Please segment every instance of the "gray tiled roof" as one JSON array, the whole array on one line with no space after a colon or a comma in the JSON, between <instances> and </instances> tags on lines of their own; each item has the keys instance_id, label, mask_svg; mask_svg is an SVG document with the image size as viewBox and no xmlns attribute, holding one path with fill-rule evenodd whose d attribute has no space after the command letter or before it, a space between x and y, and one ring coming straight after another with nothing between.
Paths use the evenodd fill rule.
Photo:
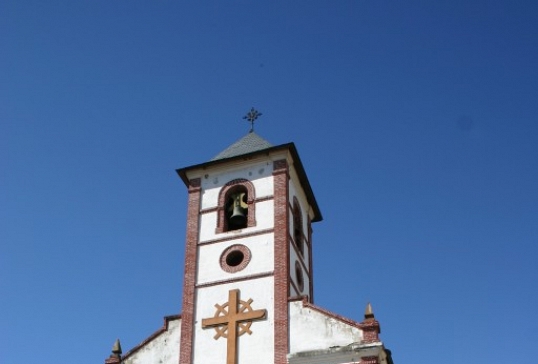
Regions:
<instances>
[{"instance_id":1,"label":"gray tiled roof","mask_svg":"<svg viewBox=\"0 0 538 364\"><path fill-rule=\"evenodd\" d=\"M253 132L249 132L248 134L225 149L212 159L212 161L217 160L229 158L262 150L273 147L274 146Z\"/></svg>"}]
</instances>

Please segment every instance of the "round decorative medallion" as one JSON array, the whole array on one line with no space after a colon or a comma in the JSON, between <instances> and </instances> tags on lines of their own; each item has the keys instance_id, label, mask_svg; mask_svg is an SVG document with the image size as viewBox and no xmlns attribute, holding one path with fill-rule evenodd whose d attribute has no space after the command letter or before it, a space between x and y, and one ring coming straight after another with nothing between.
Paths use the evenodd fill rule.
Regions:
<instances>
[{"instance_id":1,"label":"round decorative medallion","mask_svg":"<svg viewBox=\"0 0 538 364\"><path fill-rule=\"evenodd\" d=\"M220 262L221 268L225 271L229 273L234 273L243 270L249 263L251 259L251 253L249 249L245 246L240 244L236 244L229 247L224 250L220 257Z\"/></svg>"}]
</instances>

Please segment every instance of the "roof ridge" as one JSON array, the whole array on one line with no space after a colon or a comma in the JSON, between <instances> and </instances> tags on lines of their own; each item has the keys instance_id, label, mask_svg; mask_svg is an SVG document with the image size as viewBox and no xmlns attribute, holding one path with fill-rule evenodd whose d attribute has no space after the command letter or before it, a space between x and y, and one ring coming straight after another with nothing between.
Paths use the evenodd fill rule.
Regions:
<instances>
[{"instance_id":1,"label":"roof ridge","mask_svg":"<svg viewBox=\"0 0 538 364\"><path fill-rule=\"evenodd\" d=\"M210 160L212 161L234 157L240 155L247 154L269 148L274 146L266 140L261 137L257 134L252 131L246 135L238 140L234 143L222 151Z\"/></svg>"}]
</instances>

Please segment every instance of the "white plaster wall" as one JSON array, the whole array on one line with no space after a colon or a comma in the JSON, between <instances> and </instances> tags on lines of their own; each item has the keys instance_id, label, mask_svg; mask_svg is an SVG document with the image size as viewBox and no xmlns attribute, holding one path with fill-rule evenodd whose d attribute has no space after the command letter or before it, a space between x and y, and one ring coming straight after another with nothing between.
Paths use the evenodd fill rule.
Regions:
<instances>
[{"instance_id":1,"label":"white plaster wall","mask_svg":"<svg viewBox=\"0 0 538 364\"><path fill-rule=\"evenodd\" d=\"M293 197L295 196L299 202L303 215L303 230L306 235L307 229L308 213L310 210L310 206L307 201L304 191L300 185L298 178L294 170L292 170L291 175L290 183L289 194L290 201L293 201Z\"/></svg>"},{"instance_id":2,"label":"white plaster wall","mask_svg":"<svg viewBox=\"0 0 538 364\"><path fill-rule=\"evenodd\" d=\"M267 229L273 228L274 224L274 214L273 210L274 202L273 199L256 203L256 226L253 227L216 234L217 220L217 212L205 213L201 215L200 222L200 242L202 242L236 236L245 233L249 233Z\"/></svg>"},{"instance_id":3,"label":"white plaster wall","mask_svg":"<svg viewBox=\"0 0 538 364\"><path fill-rule=\"evenodd\" d=\"M212 208L218 206L218 195L223 186L230 181L241 178L246 179L253 183L256 194L256 198L274 195L273 194L272 162L262 161L249 165L237 166L231 169L227 169L217 168L209 171L203 176L201 185L202 189L202 209Z\"/></svg>"},{"instance_id":4,"label":"white plaster wall","mask_svg":"<svg viewBox=\"0 0 538 364\"><path fill-rule=\"evenodd\" d=\"M169 321L168 330L162 333L145 345L136 352L123 361L124 364L175 364L179 363L180 336L181 330L181 319Z\"/></svg>"},{"instance_id":5,"label":"white plaster wall","mask_svg":"<svg viewBox=\"0 0 538 364\"><path fill-rule=\"evenodd\" d=\"M293 198L296 197L299 203L301 209L302 215L302 230L304 235L307 240L308 238L308 211L310 207L307 203L303 192L301 188L297 188L294 180L292 179L290 182L289 196L291 204L293 204ZM309 270L309 260L310 250L307 244L305 242L304 247L304 262ZM290 218L290 231L293 232L294 231L293 220L294 219ZM292 210L290 210L290 216L292 216L291 213Z\"/></svg>"},{"instance_id":6,"label":"white plaster wall","mask_svg":"<svg viewBox=\"0 0 538 364\"><path fill-rule=\"evenodd\" d=\"M227 339L222 337L215 341L214 337L216 332L214 328L202 329L202 319L214 317L216 311L215 304L223 304L227 302L229 290L240 289L240 299L244 301L253 300L251 306L253 310L266 309L267 313L266 319L253 322L250 328L252 335L244 334L238 338L238 364L273 364L274 354L274 306L274 277L267 277L254 280L201 288L197 290L197 310L195 314L195 332L194 357L193 364L226 363L226 351Z\"/></svg>"},{"instance_id":7,"label":"white plaster wall","mask_svg":"<svg viewBox=\"0 0 538 364\"><path fill-rule=\"evenodd\" d=\"M298 288L298 281L296 276L295 267L295 261L299 260L298 255L294 249L290 249L290 270L291 276L295 284ZM298 295L307 295L309 292L309 288L310 280L307 274L307 273L301 265L301 268L303 272L304 287L302 292L298 292Z\"/></svg>"},{"instance_id":8,"label":"white plaster wall","mask_svg":"<svg viewBox=\"0 0 538 364\"><path fill-rule=\"evenodd\" d=\"M309 264L309 253L310 251L307 244L305 242L304 246L304 250L303 255L301 259L302 259L307 269L310 269ZM294 264L294 260L301 255L296 251L296 250L294 246L290 243L290 263ZM290 227L290 231L294 231L291 229Z\"/></svg>"},{"instance_id":9,"label":"white plaster wall","mask_svg":"<svg viewBox=\"0 0 538 364\"><path fill-rule=\"evenodd\" d=\"M274 250L273 245L274 237L273 233L247 237L218 243L199 246L199 268L197 274L197 284L201 284L248 276L253 274L273 272L274 268ZM234 273L225 272L220 265L220 259L222 252L230 246L237 244L241 244L247 246L251 253L251 259L248 265L241 271Z\"/></svg>"},{"instance_id":10,"label":"white plaster wall","mask_svg":"<svg viewBox=\"0 0 538 364\"><path fill-rule=\"evenodd\" d=\"M289 306L290 324L290 353L293 353L312 350L321 350L326 349L332 346L344 346L355 342L359 342L362 338L362 332L361 330L320 312L309 308L304 308L302 302L290 302Z\"/></svg>"},{"instance_id":11,"label":"white plaster wall","mask_svg":"<svg viewBox=\"0 0 538 364\"><path fill-rule=\"evenodd\" d=\"M290 297L300 296L301 294L301 293L297 291L294 287L295 286L290 285Z\"/></svg>"}]
</instances>

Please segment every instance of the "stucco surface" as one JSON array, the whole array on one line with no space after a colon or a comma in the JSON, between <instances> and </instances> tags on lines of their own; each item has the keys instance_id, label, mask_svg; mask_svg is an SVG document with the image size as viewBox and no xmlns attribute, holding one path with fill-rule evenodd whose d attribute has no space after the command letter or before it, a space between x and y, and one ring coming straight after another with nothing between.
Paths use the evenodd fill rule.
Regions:
<instances>
[{"instance_id":1,"label":"stucco surface","mask_svg":"<svg viewBox=\"0 0 538 364\"><path fill-rule=\"evenodd\" d=\"M179 362L179 358L181 323L180 319L169 321L167 329L148 342L144 344L136 351L127 357L123 362L123 364L176 364Z\"/></svg>"},{"instance_id":2,"label":"stucco surface","mask_svg":"<svg viewBox=\"0 0 538 364\"><path fill-rule=\"evenodd\" d=\"M197 273L197 284L205 284L217 281L239 278L255 274L270 273L274 271L274 262L273 233L254 236L224 242L216 244L211 244L199 247L198 265L204 269L199 269ZM251 259L248 265L241 271L234 273L227 273L221 267L220 262L220 258L223 253L230 245L241 244L247 246L251 253Z\"/></svg>"},{"instance_id":3,"label":"stucco surface","mask_svg":"<svg viewBox=\"0 0 538 364\"><path fill-rule=\"evenodd\" d=\"M303 307L303 303L299 301L290 302L289 308L290 320L290 353L300 352L314 350L321 350L336 346L345 346L359 341L363 338L361 330L335 318L307 307Z\"/></svg>"},{"instance_id":4,"label":"stucco surface","mask_svg":"<svg viewBox=\"0 0 538 364\"><path fill-rule=\"evenodd\" d=\"M202 328L202 319L213 317L217 311L216 305L224 305L228 300L228 292L232 289L240 289L240 299L244 301L252 300L251 306L252 310L267 309L267 315L265 319L253 322L250 328L251 334L246 333L238 338L238 363L273 364L274 332L273 318L274 314L273 304L274 300L273 289L273 276L259 279L198 289L197 293L198 309L195 315L195 322L194 333L195 339L193 364L222 363L226 355L227 338L222 337L215 339L216 331L212 328Z\"/></svg>"}]
</instances>

